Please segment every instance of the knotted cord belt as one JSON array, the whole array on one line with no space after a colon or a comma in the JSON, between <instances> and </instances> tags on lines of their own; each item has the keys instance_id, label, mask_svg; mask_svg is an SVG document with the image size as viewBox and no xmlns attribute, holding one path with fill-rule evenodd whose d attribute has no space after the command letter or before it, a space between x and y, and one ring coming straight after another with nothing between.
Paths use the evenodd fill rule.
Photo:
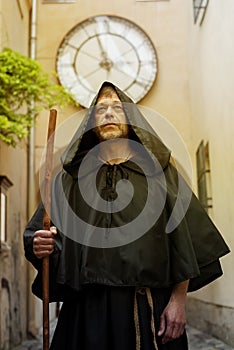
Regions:
<instances>
[{"instance_id":1,"label":"knotted cord belt","mask_svg":"<svg viewBox=\"0 0 234 350\"><path fill-rule=\"evenodd\" d=\"M149 307L150 307L151 315L151 329L153 336L153 343L155 350L158 350L158 348L156 340L156 330L154 316L154 310L153 301L150 288L137 288L135 289L134 300L134 319L136 334L136 350L140 350L141 348L141 337L140 326L138 309L137 294L138 293L144 295L146 294Z\"/></svg>"}]
</instances>

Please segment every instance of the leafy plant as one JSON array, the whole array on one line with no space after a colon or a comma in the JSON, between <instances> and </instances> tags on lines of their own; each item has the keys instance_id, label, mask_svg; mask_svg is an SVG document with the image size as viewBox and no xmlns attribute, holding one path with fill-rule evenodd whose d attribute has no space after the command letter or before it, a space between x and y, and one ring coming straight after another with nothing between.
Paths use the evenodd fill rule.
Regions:
<instances>
[{"instance_id":1,"label":"leafy plant","mask_svg":"<svg viewBox=\"0 0 234 350\"><path fill-rule=\"evenodd\" d=\"M28 134L34 118L38 115L41 110L50 108L55 105L59 105L62 107L70 103L76 104L69 93L60 85L51 82L51 77L38 62L16 51L6 48L0 53L0 139L10 146L14 146Z\"/></svg>"}]
</instances>

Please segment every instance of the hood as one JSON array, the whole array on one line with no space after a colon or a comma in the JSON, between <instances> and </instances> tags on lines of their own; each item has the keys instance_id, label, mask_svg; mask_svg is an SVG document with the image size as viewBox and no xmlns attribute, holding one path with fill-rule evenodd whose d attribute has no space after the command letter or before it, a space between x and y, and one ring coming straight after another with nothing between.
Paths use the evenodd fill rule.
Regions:
<instances>
[{"instance_id":1,"label":"hood","mask_svg":"<svg viewBox=\"0 0 234 350\"><path fill-rule=\"evenodd\" d=\"M82 122L61 158L63 169L73 177L77 177L77 170L81 162L88 152L90 152L99 142L97 137L92 127L93 111L101 91L103 87L108 85L112 87L116 92L123 105L124 109L130 128L129 138L143 145L145 149L152 158L152 153L160 165L161 169L163 169L168 165L171 153L147 121L135 103L122 91L118 87L111 83L106 81L101 86L97 94L93 100Z\"/></svg>"}]
</instances>

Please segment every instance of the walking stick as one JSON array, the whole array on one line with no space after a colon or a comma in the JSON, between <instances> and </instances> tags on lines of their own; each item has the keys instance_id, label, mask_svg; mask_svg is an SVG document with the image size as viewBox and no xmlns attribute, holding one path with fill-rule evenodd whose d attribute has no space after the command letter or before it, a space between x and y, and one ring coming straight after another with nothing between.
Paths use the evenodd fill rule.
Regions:
<instances>
[{"instance_id":1,"label":"walking stick","mask_svg":"<svg viewBox=\"0 0 234 350\"><path fill-rule=\"evenodd\" d=\"M50 112L47 140L45 167L44 192L44 205L43 230L50 230L50 217L51 195L51 188L52 162L54 142L54 135L56 123L57 112L55 109L51 109ZM49 350L49 256L44 258L43 257L42 268L42 281L43 303L43 350Z\"/></svg>"}]
</instances>

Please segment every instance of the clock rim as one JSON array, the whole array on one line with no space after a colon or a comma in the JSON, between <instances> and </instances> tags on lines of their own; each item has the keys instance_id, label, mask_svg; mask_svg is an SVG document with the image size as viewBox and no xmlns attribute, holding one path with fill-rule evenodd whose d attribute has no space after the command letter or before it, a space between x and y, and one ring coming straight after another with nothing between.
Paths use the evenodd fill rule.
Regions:
<instances>
[{"instance_id":1,"label":"clock rim","mask_svg":"<svg viewBox=\"0 0 234 350\"><path fill-rule=\"evenodd\" d=\"M57 74L57 78L60 85L64 86L65 90L67 88L62 84L58 73L58 68L57 70L58 65L59 51L66 39L78 26L80 27L84 23L93 20L98 17L105 17L116 18L125 21L129 23L139 30L147 39L149 42L154 52L156 65L155 74L153 81L149 88L144 95L144 96L139 99L134 103L138 103L144 99L156 83L158 75L158 70L159 64L157 51L154 44L152 40L145 30L142 27L132 20L128 18L122 16L111 14L98 14L100 15L95 15L87 17L70 28L70 30L64 35L57 48L56 52L55 69ZM79 104L82 107L87 108L89 107L87 107L81 104L83 103L79 101L74 98ZM124 89L121 90L127 94ZM104 83L105 79L103 79ZM114 82L112 83L116 85ZM101 85L102 83L98 84Z\"/></svg>"}]
</instances>

